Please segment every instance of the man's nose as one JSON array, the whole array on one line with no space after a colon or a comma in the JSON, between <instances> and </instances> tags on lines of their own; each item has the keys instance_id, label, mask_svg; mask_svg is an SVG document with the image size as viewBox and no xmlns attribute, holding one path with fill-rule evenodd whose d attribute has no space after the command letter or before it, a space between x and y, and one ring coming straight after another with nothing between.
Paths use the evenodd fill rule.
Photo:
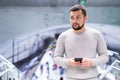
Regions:
<instances>
[{"instance_id":1,"label":"man's nose","mask_svg":"<svg viewBox=\"0 0 120 80\"><path fill-rule=\"evenodd\" d=\"M74 19L73 21L74 23L77 22L77 19Z\"/></svg>"}]
</instances>

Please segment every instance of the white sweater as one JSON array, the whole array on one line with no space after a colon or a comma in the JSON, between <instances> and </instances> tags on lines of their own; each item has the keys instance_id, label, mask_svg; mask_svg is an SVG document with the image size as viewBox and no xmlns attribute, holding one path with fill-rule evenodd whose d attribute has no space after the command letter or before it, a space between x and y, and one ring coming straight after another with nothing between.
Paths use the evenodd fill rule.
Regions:
<instances>
[{"instance_id":1,"label":"white sweater","mask_svg":"<svg viewBox=\"0 0 120 80\"><path fill-rule=\"evenodd\" d=\"M61 34L58 39L57 41L54 57L54 62L66 68L66 77L76 79L85 79L95 77L99 74L98 73L96 67L103 64L107 62L109 57L108 58L107 48L102 35L100 32L92 28L88 27L86 27L86 30L84 32L80 33L74 33L72 29L68 29L68 30L62 33ZM67 58L72 58L75 57L87 57L92 59L93 65L93 66L89 68L73 67L68 64L68 62ZM98 57L95 56L98 55ZM63 56L65 55L66 57Z\"/></svg>"}]
</instances>

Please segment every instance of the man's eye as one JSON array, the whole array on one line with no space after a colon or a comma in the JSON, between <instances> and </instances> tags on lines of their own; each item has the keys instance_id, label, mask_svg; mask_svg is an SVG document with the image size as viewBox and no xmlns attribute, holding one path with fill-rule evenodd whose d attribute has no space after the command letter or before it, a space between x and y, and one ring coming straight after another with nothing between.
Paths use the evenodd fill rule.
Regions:
<instances>
[{"instance_id":1,"label":"man's eye","mask_svg":"<svg viewBox=\"0 0 120 80\"><path fill-rule=\"evenodd\" d=\"M78 15L77 19L81 19L80 15L79 17Z\"/></svg>"},{"instance_id":2,"label":"man's eye","mask_svg":"<svg viewBox=\"0 0 120 80\"><path fill-rule=\"evenodd\" d=\"M71 17L72 20L75 18Z\"/></svg>"}]
</instances>

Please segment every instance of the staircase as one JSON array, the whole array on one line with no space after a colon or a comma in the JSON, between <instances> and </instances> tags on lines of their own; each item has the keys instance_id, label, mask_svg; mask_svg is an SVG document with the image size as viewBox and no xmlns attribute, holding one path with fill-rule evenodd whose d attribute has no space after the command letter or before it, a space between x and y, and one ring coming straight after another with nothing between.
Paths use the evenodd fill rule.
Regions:
<instances>
[{"instance_id":1,"label":"staircase","mask_svg":"<svg viewBox=\"0 0 120 80\"><path fill-rule=\"evenodd\" d=\"M2 56L0 54L0 80L27 80L23 75L21 71L16 68L15 66Z\"/></svg>"}]
</instances>

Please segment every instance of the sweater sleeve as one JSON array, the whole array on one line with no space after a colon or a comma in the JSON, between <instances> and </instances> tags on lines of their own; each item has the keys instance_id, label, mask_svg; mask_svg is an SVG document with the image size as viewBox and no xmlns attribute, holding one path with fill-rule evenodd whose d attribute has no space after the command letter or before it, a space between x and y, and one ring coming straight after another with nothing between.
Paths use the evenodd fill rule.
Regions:
<instances>
[{"instance_id":1,"label":"sweater sleeve","mask_svg":"<svg viewBox=\"0 0 120 80\"><path fill-rule=\"evenodd\" d=\"M53 59L54 63L58 63L57 64L66 68L68 64L68 60L64 57L65 49L64 43L65 41L65 37L62 33L58 38L55 50L54 57Z\"/></svg>"},{"instance_id":2,"label":"sweater sleeve","mask_svg":"<svg viewBox=\"0 0 120 80\"><path fill-rule=\"evenodd\" d=\"M97 37L96 37L98 42L97 45L97 49L98 57L97 57L93 59L92 58L93 64L93 66L99 66L106 63L109 59L109 55L108 54L106 45L103 37L101 33L99 32L98 31Z\"/></svg>"}]
</instances>

